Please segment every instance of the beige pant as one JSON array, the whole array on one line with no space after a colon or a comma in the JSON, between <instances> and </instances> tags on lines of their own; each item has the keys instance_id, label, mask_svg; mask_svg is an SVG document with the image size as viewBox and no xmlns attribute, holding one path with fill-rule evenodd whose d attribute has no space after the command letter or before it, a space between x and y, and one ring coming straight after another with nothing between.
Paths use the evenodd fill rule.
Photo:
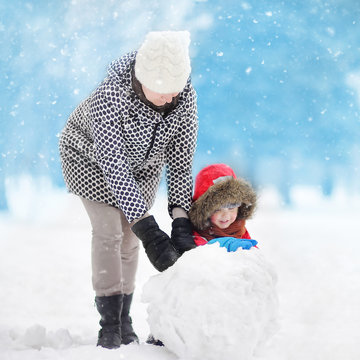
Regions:
<instances>
[{"instance_id":1,"label":"beige pant","mask_svg":"<svg viewBox=\"0 0 360 360\"><path fill-rule=\"evenodd\" d=\"M97 296L107 296L119 294L129 294L133 293L135 285L135 277L138 263L139 245L139 240L131 230L130 225L126 219L122 211L112 206L106 204L88 200L81 198L91 222L92 228L92 283Z\"/></svg>"}]
</instances>

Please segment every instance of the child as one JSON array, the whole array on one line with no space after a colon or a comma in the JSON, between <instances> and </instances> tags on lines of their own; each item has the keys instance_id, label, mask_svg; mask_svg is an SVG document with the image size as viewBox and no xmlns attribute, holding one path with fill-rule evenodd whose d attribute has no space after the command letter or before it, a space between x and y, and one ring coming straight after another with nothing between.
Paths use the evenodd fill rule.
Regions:
<instances>
[{"instance_id":1,"label":"child","mask_svg":"<svg viewBox=\"0 0 360 360\"><path fill-rule=\"evenodd\" d=\"M250 184L240 178L237 178L233 170L228 165L222 164L214 164L206 167L201 170L196 177L195 182L195 189L193 197L193 203L188 215L194 227L194 240L197 246L209 243L219 242L221 246L226 247L228 251L235 251L239 246L244 249L248 249L257 244L256 240L252 240L245 226L246 220L251 217L256 206L257 196Z\"/></svg>"}]
</instances>

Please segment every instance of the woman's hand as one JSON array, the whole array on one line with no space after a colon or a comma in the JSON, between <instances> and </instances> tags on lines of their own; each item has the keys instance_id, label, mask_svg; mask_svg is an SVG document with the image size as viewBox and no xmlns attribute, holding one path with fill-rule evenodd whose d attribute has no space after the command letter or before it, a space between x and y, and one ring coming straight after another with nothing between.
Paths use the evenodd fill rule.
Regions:
<instances>
[{"instance_id":1,"label":"woman's hand","mask_svg":"<svg viewBox=\"0 0 360 360\"><path fill-rule=\"evenodd\" d=\"M162 272L175 263L179 257L179 255L173 246L168 235L160 229L153 216L147 216L137 221L131 228L136 235L142 242L146 253L150 261L157 270Z\"/></svg>"},{"instance_id":2,"label":"woman's hand","mask_svg":"<svg viewBox=\"0 0 360 360\"><path fill-rule=\"evenodd\" d=\"M180 255L181 255L186 251L190 250L196 247L192 233L192 227L191 223L189 219L184 217L179 217L174 219L172 223L171 242Z\"/></svg>"}]
</instances>

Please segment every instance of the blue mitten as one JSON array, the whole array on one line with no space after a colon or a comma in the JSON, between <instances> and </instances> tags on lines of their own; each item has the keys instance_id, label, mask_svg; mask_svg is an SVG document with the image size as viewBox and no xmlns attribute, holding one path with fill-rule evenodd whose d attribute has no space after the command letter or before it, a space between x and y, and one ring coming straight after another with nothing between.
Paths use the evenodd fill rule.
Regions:
<instances>
[{"instance_id":1,"label":"blue mitten","mask_svg":"<svg viewBox=\"0 0 360 360\"><path fill-rule=\"evenodd\" d=\"M241 239L230 237L222 237L220 238L216 238L209 241L208 240L208 244L213 244L217 242L220 244L220 247L224 247L226 248L228 252L234 252L240 247L243 249L249 250L251 247L256 246L258 242L256 240L250 239Z\"/></svg>"}]
</instances>

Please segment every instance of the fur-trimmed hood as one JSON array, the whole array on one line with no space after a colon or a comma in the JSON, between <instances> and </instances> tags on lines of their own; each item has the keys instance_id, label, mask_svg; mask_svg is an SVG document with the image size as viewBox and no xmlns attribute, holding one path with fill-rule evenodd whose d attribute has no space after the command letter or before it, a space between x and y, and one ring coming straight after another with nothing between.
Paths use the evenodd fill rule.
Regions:
<instances>
[{"instance_id":1,"label":"fur-trimmed hood","mask_svg":"<svg viewBox=\"0 0 360 360\"><path fill-rule=\"evenodd\" d=\"M195 184L194 201L189 212L189 217L192 223L197 230L202 230L209 226L209 219L214 212L224 207L235 206L239 206L239 213L238 217L245 220L251 217L255 209L257 200L257 196L250 184L243 179L237 177L230 167L224 164L215 164L207 167L200 171L196 178Z\"/></svg>"}]
</instances>

